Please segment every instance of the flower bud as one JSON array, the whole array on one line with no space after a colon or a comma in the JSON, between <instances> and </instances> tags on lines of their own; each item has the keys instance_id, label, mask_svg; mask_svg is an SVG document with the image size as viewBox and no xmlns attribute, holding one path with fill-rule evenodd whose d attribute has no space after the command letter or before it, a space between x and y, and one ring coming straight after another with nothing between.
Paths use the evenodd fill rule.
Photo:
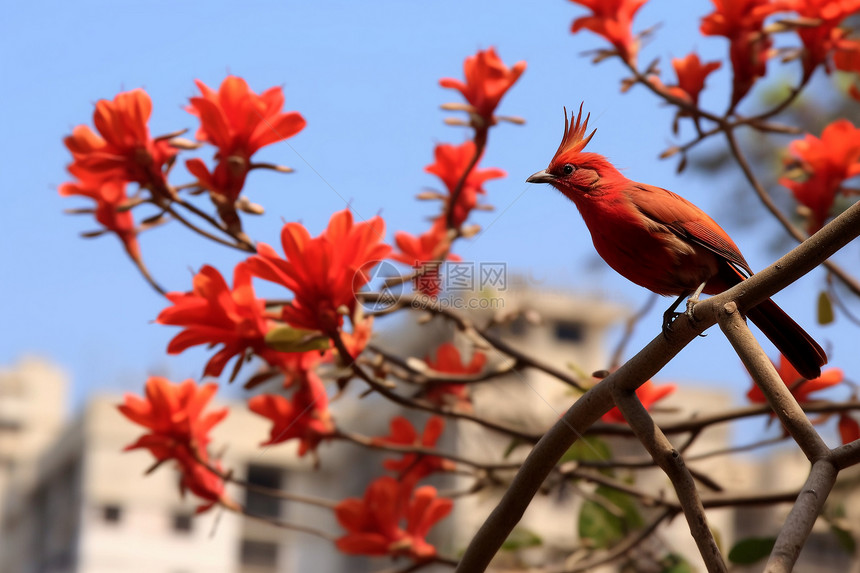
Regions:
<instances>
[{"instance_id":1,"label":"flower bud","mask_svg":"<svg viewBox=\"0 0 860 573\"><path fill-rule=\"evenodd\" d=\"M465 238L470 238L477 235L481 232L481 225L476 224L461 228L461 236Z\"/></svg>"},{"instance_id":2,"label":"flower bud","mask_svg":"<svg viewBox=\"0 0 860 573\"><path fill-rule=\"evenodd\" d=\"M194 150L198 149L203 146L203 143L194 141L184 138L176 137L178 138L171 138L168 142L171 146L178 149L187 150Z\"/></svg>"},{"instance_id":3,"label":"flower bud","mask_svg":"<svg viewBox=\"0 0 860 573\"><path fill-rule=\"evenodd\" d=\"M235 204L237 209L243 212L254 215L261 215L265 213L263 206L252 202L245 195L239 197Z\"/></svg>"}]
</instances>

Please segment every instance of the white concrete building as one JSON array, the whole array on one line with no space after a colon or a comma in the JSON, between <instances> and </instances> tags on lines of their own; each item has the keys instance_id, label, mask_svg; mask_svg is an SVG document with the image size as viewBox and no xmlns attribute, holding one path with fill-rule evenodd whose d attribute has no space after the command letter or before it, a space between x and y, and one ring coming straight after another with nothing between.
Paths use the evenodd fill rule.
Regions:
<instances>
[{"instance_id":1,"label":"white concrete building","mask_svg":"<svg viewBox=\"0 0 860 573\"><path fill-rule=\"evenodd\" d=\"M193 517L194 499L179 499L176 472L167 464L144 477L153 460L147 451L121 452L144 431L126 420L115 408L121 397L94 397L74 423L63 425L65 382L52 367L30 361L0 375L0 479L5 479L0 534L0 573L247 573L362 572L383 570L390 562L342 556L328 540L286 530L218 509ZM214 430L212 452L223 455L224 466L254 483L336 501L351 496L361 496L367 484L381 473L383 454L340 443L321 445L322 469L314 470L309 459L298 459L292 442L262 449L257 445L268 438L269 422L247 411L242 404L232 404L229 416ZM585 373L606 367L606 330L624 314L619 308L594 299L576 298L566 293L513 289L503 294L503 306L474 313L475 323L482 324L498 311L514 319L500 321L492 330L513 346L563 371L570 365ZM534 369L520 369L503 379L473 386L474 413L529 432L539 432L554 422L577 397L577 393L550 376ZM578 545L576 520L583 492L567 487L559 493L537 496L519 526L540 535L542 546L532 551L501 554L495 562L498 571L524 571L548 555L562 556ZM446 555L458 555L500 497L504 489L496 486L457 500L453 514L438 529L431 541ZM447 321L436 318L416 329L411 316L380 332L378 344L399 355L422 358L448 339L468 345ZM319 529L336 536L342 532L330 509L292 502L280 502L230 486L229 493L254 513ZM373 394L365 398L339 400L332 404L339 426L371 436L387 435L389 418L403 412ZM467 422L448 422L441 447L472 459L497 462L512 440ZM678 392L661 404L666 421L729 407L728 395L680 383ZM736 484L740 474L749 475L749 487L763 487L767 479L726 463L726 457L695 464L701 472L727 484ZM659 535L696 564L700 560L683 518L678 518ZM712 514L712 525L723 534L724 547L731 547L734 532L743 530L740 513L729 510ZM688 454L723 448L730 443L727 426L705 434ZM673 495L669 482L658 469L637 480L655 494ZM613 454L641 458L647 455L635 441L613 440ZM472 481L465 477L443 477L434 482L444 489L467 489ZM499 366L504 357L487 349L489 367ZM407 413L420 432L427 415ZM518 448L506 461L522 460L528 448ZM352 383L353 398L364 385ZM421 571L450 571L442 566ZM542 317L537 325L524 317Z\"/></svg>"}]
</instances>

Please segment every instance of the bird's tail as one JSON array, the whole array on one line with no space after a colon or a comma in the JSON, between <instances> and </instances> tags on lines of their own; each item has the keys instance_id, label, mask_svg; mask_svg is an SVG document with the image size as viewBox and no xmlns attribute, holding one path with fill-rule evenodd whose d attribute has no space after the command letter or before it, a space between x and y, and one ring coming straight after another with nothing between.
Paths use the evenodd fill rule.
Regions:
<instances>
[{"instance_id":1,"label":"bird's tail","mask_svg":"<svg viewBox=\"0 0 860 573\"><path fill-rule=\"evenodd\" d=\"M768 299L748 311L747 316L765 335L797 370L800 375L807 379L814 379L819 377L821 373L821 366L827 363L827 357L824 351L816 341L772 300Z\"/></svg>"}]
</instances>

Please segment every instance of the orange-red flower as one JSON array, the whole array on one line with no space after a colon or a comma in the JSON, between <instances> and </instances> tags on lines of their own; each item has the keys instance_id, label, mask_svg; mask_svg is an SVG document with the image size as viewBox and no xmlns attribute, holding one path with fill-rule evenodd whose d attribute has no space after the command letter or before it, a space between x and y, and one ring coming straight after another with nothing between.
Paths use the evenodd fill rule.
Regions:
<instances>
[{"instance_id":1,"label":"orange-red flower","mask_svg":"<svg viewBox=\"0 0 860 573\"><path fill-rule=\"evenodd\" d=\"M295 438L299 440L298 454L301 458L309 451L315 451L321 441L333 435L335 431L335 426L328 408L328 399L322 382L315 375L308 379L307 383L301 385L294 393L291 401L280 395L265 394L252 397L247 404L251 411L272 421L269 440L260 445L271 445L281 443Z\"/></svg>"},{"instance_id":2,"label":"orange-red flower","mask_svg":"<svg viewBox=\"0 0 860 573\"><path fill-rule=\"evenodd\" d=\"M860 71L860 40L843 37L836 41L835 50L833 57L834 65L837 70L856 73Z\"/></svg>"},{"instance_id":3,"label":"orange-red flower","mask_svg":"<svg viewBox=\"0 0 860 573\"><path fill-rule=\"evenodd\" d=\"M675 391L677 386L674 384L655 385L650 379L636 390L636 394L642 404L646 409L650 410L653 405ZM626 419L618 408L615 407L602 416L602 421L610 423L626 423Z\"/></svg>"},{"instance_id":4,"label":"orange-red flower","mask_svg":"<svg viewBox=\"0 0 860 573\"><path fill-rule=\"evenodd\" d=\"M838 427L842 443L846 444L860 439L860 425L850 414L844 413L839 416Z\"/></svg>"},{"instance_id":5,"label":"orange-red flower","mask_svg":"<svg viewBox=\"0 0 860 573\"><path fill-rule=\"evenodd\" d=\"M291 303L283 308L282 319L296 328L321 331L329 335L334 335L343 322L342 307L353 317L357 302L354 294L368 282L371 269L389 254L391 247L381 242L385 232L384 221L378 215L363 223L354 224L350 211L346 209L332 215L327 229L316 238L311 238L306 228L298 223L288 223L282 228L281 239L286 259L281 258L272 247L262 243L258 245L258 254L247 260L252 273L257 277L283 285L295 294Z\"/></svg>"},{"instance_id":6,"label":"orange-red flower","mask_svg":"<svg viewBox=\"0 0 860 573\"><path fill-rule=\"evenodd\" d=\"M465 82L451 78L442 78L439 83L442 87L455 89L461 92L466 100L475 108L475 113L483 119L485 127L493 124L493 114L501 99L526 69L526 61L517 62L511 69L506 66L492 47L467 58L464 62L464 70Z\"/></svg>"},{"instance_id":7,"label":"orange-red flower","mask_svg":"<svg viewBox=\"0 0 860 573\"><path fill-rule=\"evenodd\" d=\"M571 32L575 33L584 28L602 36L612 44L624 60L632 62L635 58L638 48L632 33L632 25L635 14L647 0L570 0L574 3L584 6L592 11L591 15L578 18L573 23Z\"/></svg>"},{"instance_id":8,"label":"orange-red flower","mask_svg":"<svg viewBox=\"0 0 860 573\"><path fill-rule=\"evenodd\" d=\"M178 466L180 473L179 493L183 496L189 491L194 495L205 501L195 509L198 514L206 511L219 502L231 508L234 503L225 495L225 485L223 479L195 459L184 456L178 459ZM213 464L208 460L208 455L201 458L220 472L222 467L219 461Z\"/></svg>"},{"instance_id":9,"label":"orange-red flower","mask_svg":"<svg viewBox=\"0 0 860 573\"><path fill-rule=\"evenodd\" d=\"M172 459L176 461L181 474L180 489L183 493L188 490L210 503L201 506L197 511L203 511L219 501L230 503L224 494L223 481L203 466L209 462L207 447L210 441L209 432L227 416L228 409L224 408L204 413L205 408L217 390L217 384L206 384L200 387L190 379L176 385L163 377L153 376L147 380L144 399L127 393L124 404L118 405L119 411L133 422L150 430L134 443L126 447L125 451L141 448L149 450L159 463Z\"/></svg>"},{"instance_id":10,"label":"orange-red flower","mask_svg":"<svg viewBox=\"0 0 860 573\"><path fill-rule=\"evenodd\" d=\"M93 118L94 124L100 135L93 132L89 127L82 125L75 127L71 135L63 140L73 156L73 162L68 168L69 172L80 179L88 182L102 182L113 179L129 182L136 182L157 192L164 192L166 185L164 167L177 152L164 140L155 140L150 137L147 124L151 113L152 105L148 95L143 89L137 89L118 94L113 101L98 100Z\"/></svg>"},{"instance_id":11,"label":"orange-red flower","mask_svg":"<svg viewBox=\"0 0 860 573\"><path fill-rule=\"evenodd\" d=\"M841 37L835 41L835 50L833 56L833 61L834 67L838 70L855 74L860 73L860 40L856 39L847 38L844 30L838 29L834 34L838 33ZM855 82L848 88L848 95L854 99L860 102L860 83Z\"/></svg>"},{"instance_id":12,"label":"orange-red flower","mask_svg":"<svg viewBox=\"0 0 860 573\"><path fill-rule=\"evenodd\" d=\"M395 235L395 242L399 250L391 255L392 259L422 271L412 280L415 290L428 296L435 297L441 289L441 280L439 276L440 265L444 260L461 261L461 257L450 253L451 243L444 217L440 217L434 223L430 230L417 237L404 231L398 231Z\"/></svg>"},{"instance_id":13,"label":"orange-red flower","mask_svg":"<svg viewBox=\"0 0 860 573\"><path fill-rule=\"evenodd\" d=\"M79 195L93 199L96 203L94 212L96 220L108 230L116 234L122 242L129 255L135 260L140 260L140 248L137 238L137 233L133 216L130 210L120 211L120 207L124 205L128 198L126 192L126 182L118 179L100 183L87 180L79 183L65 183L60 186L59 191L60 195L65 196Z\"/></svg>"},{"instance_id":14,"label":"orange-red flower","mask_svg":"<svg viewBox=\"0 0 860 573\"><path fill-rule=\"evenodd\" d=\"M472 354L471 361L464 365L460 352L454 344L447 342L438 347L435 361L428 356L424 358L426 363L433 371L445 374L468 376L480 373L486 363L487 357L485 353L475 350ZM454 405L462 409L471 410L468 384L432 384L424 395L431 402L441 405Z\"/></svg>"},{"instance_id":15,"label":"orange-red flower","mask_svg":"<svg viewBox=\"0 0 860 573\"><path fill-rule=\"evenodd\" d=\"M703 18L700 28L701 34L727 37L730 43L730 58L733 68L733 85L731 103L733 107L748 93L755 81L766 74L766 65L772 43L771 37L763 31L764 22L767 17L786 8L783 2L768 0L712 0L715 10Z\"/></svg>"},{"instance_id":16,"label":"orange-red flower","mask_svg":"<svg viewBox=\"0 0 860 573\"><path fill-rule=\"evenodd\" d=\"M450 194L454 193L460 180L474 157L476 149L474 142L470 140L460 145L444 144L437 145L434 150L435 162L425 167L425 171L439 177ZM466 219L471 211L478 205L478 194L485 194L483 187L484 181L505 177L507 172L497 168L477 169L477 163L467 175L454 207L453 223L455 228L459 228Z\"/></svg>"},{"instance_id":17,"label":"orange-red flower","mask_svg":"<svg viewBox=\"0 0 860 573\"><path fill-rule=\"evenodd\" d=\"M125 449L146 448L160 461L175 457L178 451L189 451L204 452L210 440L208 435L212 428L223 420L229 411L226 407L204 414L204 409L217 391L217 385L212 383L199 387L191 378L177 385L162 377L153 376L147 380L144 399L130 394L125 395L125 402L118 406L119 411L133 422L151 430L137 441Z\"/></svg>"},{"instance_id":18,"label":"orange-red flower","mask_svg":"<svg viewBox=\"0 0 860 573\"><path fill-rule=\"evenodd\" d=\"M196 177L200 186L213 194L216 199L223 198L222 203L227 206L233 205L238 198L244 186L249 166L240 161L219 161L212 172L200 158L194 158L186 161L186 167L191 174Z\"/></svg>"},{"instance_id":19,"label":"orange-red flower","mask_svg":"<svg viewBox=\"0 0 860 573\"><path fill-rule=\"evenodd\" d=\"M209 360L204 371L206 376L219 376L227 363L234 356L242 357L248 348L272 365L280 365L282 354L268 347L265 342L265 335L270 325L265 313L265 300L256 298L247 264L241 263L235 267L232 290L214 267L204 265L193 279L193 290L187 293L171 292L166 295L173 305L160 312L157 323L184 327L182 331L169 342L168 354L178 354L190 347L203 344L215 345L222 344L223 348Z\"/></svg>"},{"instance_id":20,"label":"orange-red flower","mask_svg":"<svg viewBox=\"0 0 860 573\"><path fill-rule=\"evenodd\" d=\"M678 85L670 87L670 91L679 98L684 99L695 105L698 104L699 96L705 85L705 81L709 74L721 67L721 62L717 61L702 63L699 57L694 51L683 58L673 58L672 63L678 79Z\"/></svg>"},{"instance_id":21,"label":"orange-red flower","mask_svg":"<svg viewBox=\"0 0 860 573\"><path fill-rule=\"evenodd\" d=\"M354 320L352 327L352 332L342 331L341 337L344 344L351 357L355 358L363 351L371 339L374 320L374 316L366 316L358 320Z\"/></svg>"},{"instance_id":22,"label":"orange-red flower","mask_svg":"<svg viewBox=\"0 0 860 573\"><path fill-rule=\"evenodd\" d=\"M837 194L844 181L860 174L860 130L846 119L840 119L826 126L822 132L820 139L808 133L803 139L793 141L789 146L789 150L794 159L790 161L799 165L806 177L801 181L786 177L781 178L780 183L791 190L798 202L809 208L811 212L808 228L811 234L821 228L829 215L830 210Z\"/></svg>"},{"instance_id":23,"label":"orange-red flower","mask_svg":"<svg viewBox=\"0 0 860 573\"><path fill-rule=\"evenodd\" d=\"M198 180L199 184L209 192L222 220L234 231L242 228L234 205L245 183L246 177L251 167L251 156L261 148L293 136L303 129L307 123L298 112L282 112L284 96L281 87L273 87L258 95L250 89L244 79L234 76L227 76L216 93L201 81L195 80L202 96L190 98L190 105L185 109L200 119L200 127L195 135L198 140L208 142L219 148L216 155L217 164L211 172L204 162L197 158L186 161L186 167Z\"/></svg>"},{"instance_id":24,"label":"orange-red flower","mask_svg":"<svg viewBox=\"0 0 860 573\"><path fill-rule=\"evenodd\" d=\"M373 556L407 556L416 561L432 559L436 554L435 548L425 540L431 528L450 513L453 503L450 499L438 498L433 486L424 486L415 490L410 499L408 493L404 496L402 490L405 486L392 478L385 476L374 481L367 488L363 499L349 498L339 503L335 509L335 516L347 533L336 541L337 548L344 553ZM405 530L401 526L404 518L406 522Z\"/></svg>"},{"instance_id":25,"label":"orange-red flower","mask_svg":"<svg viewBox=\"0 0 860 573\"><path fill-rule=\"evenodd\" d=\"M815 399L811 394L839 384L843 381L843 371L838 368L830 368L823 371L820 377L810 380L805 380L784 356L780 355L778 366L774 365L781 379L790 390L792 394L799 403L803 403ZM748 399L754 403L766 403L767 401L761 389L754 382L747 394Z\"/></svg>"},{"instance_id":26,"label":"orange-red flower","mask_svg":"<svg viewBox=\"0 0 860 573\"><path fill-rule=\"evenodd\" d=\"M810 21L819 20L818 26L798 26L797 32L804 47L803 63L805 72L810 73L820 64L824 64L826 71L830 71L828 58L847 34L846 30L837 28L845 18L860 11L860 0L790 0L789 5L791 10L795 11L801 16Z\"/></svg>"},{"instance_id":27,"label":"orange-red flower","mask_svg":"<svg viewBox=\"0 0 860 573\"><path fill-rule=\"evenodd\" d=\"M397 416L390 421L390 435L383 437L374 438L374 443L381 445L387 444L428 448L433 448L444 430L444 420L438 416L430 416L420 437L412 424L405 417ZM425 477L434 473L451 471L455 468L454 463L449 460L436 456L411 453L406 453L398 460L392 459L386 460L383 465L387 470L397 473L400 481L413 485Z\"/></svg>"},{"instance_id":28,"label":"orange-red flower","mask_svg":"<svg viewBox=\"0 0 860 573\"><path fill-rule=\"evenodd\" d=\"M196 134L198 140L208 142L218 147L218 158L225 160L233 156L246 161L260 148L293 136L305 127L306 122L298 112L281 112L285 99L281 87L273 87L258 95L250 89L244 79L232 75L225 78L217 92L199 80L195 81L203 96L190 98L190 105L186 110L200 118L201 125Z\"/></svg>"}]
</instances>

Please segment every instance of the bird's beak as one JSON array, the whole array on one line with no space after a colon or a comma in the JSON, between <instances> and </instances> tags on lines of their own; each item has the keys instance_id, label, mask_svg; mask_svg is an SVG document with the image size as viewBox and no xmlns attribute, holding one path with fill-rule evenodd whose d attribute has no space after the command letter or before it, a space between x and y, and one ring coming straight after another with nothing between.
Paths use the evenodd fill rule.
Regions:
<instances>
[{"instance_id":1,"label":"bird's beak","mask_svg":"<svg viewBox=\"0 0 860 573\"><path fill-rule=\"evenodd\" d=\"M527 178L526 182L531 183L552 183L557 179L554 175L545 170L542 170L533 174Z\"/></svg>"}]
</instances>

